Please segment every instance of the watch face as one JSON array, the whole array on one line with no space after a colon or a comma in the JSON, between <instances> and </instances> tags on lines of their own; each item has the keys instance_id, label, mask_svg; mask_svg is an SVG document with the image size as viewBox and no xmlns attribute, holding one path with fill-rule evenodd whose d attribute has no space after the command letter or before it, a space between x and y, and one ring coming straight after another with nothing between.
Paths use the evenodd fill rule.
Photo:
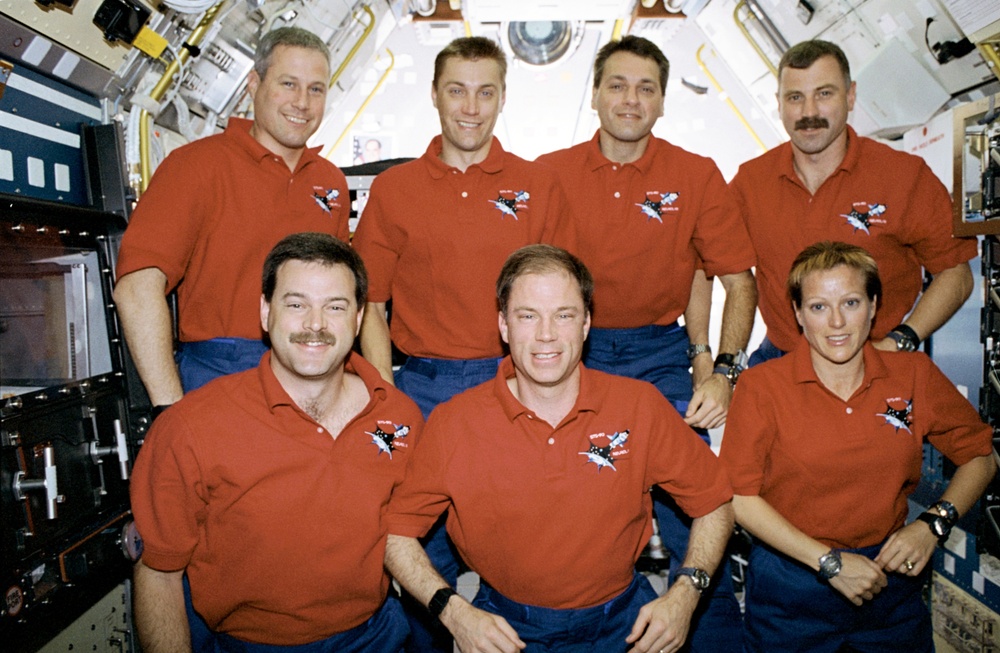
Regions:
<instances>
[{"instance_id":1,"label":"watch face","mask_svg":"<svg viewBox=\"0 0 1000 653\"><path fill-rule=\"evenodd\" d=\"M711 580L710 576L703 570L697 568L691 578L695 581L695 586L702 590L707 589Z\"/></svg>"}]
</instances>

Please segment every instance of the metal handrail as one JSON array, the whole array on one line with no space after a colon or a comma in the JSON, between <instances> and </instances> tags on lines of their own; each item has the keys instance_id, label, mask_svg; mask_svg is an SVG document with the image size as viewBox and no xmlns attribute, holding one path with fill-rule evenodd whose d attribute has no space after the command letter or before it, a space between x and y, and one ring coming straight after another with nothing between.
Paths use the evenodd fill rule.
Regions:
<instances>
[{"instance_id":1,"label":"metal handrail","mask_svg":"<svg viewBox=\"0 0 1000 653\"><path fill-rule=\"evenodd\" d=\"M140 180L139 194L145 192L148 187L152 174L151 166L149 137L150 131L150 119L148 110L144 108L140 110L139 126ZM149 97L155 102L159 102L173 83L173 78L180 68L191 56L190 50L186 47L180 47L177 52L177 57L168 65L160 79L150 92ZM201 20L184 43L188 46L197 46L205 36L226 1L223 0L205 12Z\"/></svg>"},{"instance_id":2,"label":"metal handrail","mask_svg":"<svg viewBox=\"0 0 1000 653\"><path fill-rule=\"evenodd\" d=\"M368 105L387 79L388 75L394 68L395 59L392 51L387 48L386 51L390 58L389 64L384 72L372 90L346 126L341 134L334 143L325 150L321 156L327 159L340 144L357 121Z\"/></svg>"},{"instance_id":3,"label":"metal handrail","mask_svg":"<svg viewBox=\"0 0 1000 653\"><path fill-rule=\"evenodd\" d=\"M699 66L717 91L724 94L726 103L734 113L757 144L758 144L762 151L767 151L767 147L732 100L709 70L701 56L705 45L703 44L696 50L696 60Z\"/></svg>"},{"instance_id":4,"label":"metal handrail","mask_svg":"<svg viewBox=\"0 0 1000 653\"><path fill-rule=\"evenodd\" d=\"M357 41L352 47L345 58L331 77L328 88L332 88L347 67L356 55L361 46L366 40L374 29L376 21L374 12L368 5L363 5L362 10L368 15L369 19L364 31ZM357 14L354 19L358 19Z\"/></svg>"},{"instance_id":5,"label":"metal handrail","mask_svg":"<svg viewBox=\"0 0 1000 653\"><path fill-rule=\"evenodd\" d=\"M747 5L746 0L740 0L735 7L733 14L734 21L741 32L766 65L773 75L777 76L778 71L764 51L755 40L739 15L741 9L745 8L750 12L750 16L756 17Z\"/></svg>"}]
</instances>

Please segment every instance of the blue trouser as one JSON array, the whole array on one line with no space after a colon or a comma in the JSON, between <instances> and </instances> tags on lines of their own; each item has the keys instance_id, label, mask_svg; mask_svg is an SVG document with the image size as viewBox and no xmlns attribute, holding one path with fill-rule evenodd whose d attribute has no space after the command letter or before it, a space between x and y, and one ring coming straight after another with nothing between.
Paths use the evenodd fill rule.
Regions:
<instances>
[{"instance_id":1,"label":"blue trouser","mask_svg":"<svg viewBox=\"0 0 1000 653\"><path fill-rule=\"evenodd\" d=\"M668 326L655 325L628 329L591 329L584 355L584 362L587 367L653 383L681 415L685 413L693 393L687 350L689 341L686 330L675 323ZM681 650L693 653L722 653L739 651L741 638L739 605L735 596L726 556L712 578L712 585L704 593L693 617L688 644ZM655 486L653 494L655 514L664 546L672 553L670 560L671 581L685 558L690 532L691 520L664 491ZM708 444L709 439L706 430L695 429Z\"/></svg>"},{"instance_id":2,"label":"blue trouser","mask_svg":"<svg viewBox=\"0 0 1000 653\"><path fill-rule=\"evenodd\" d=\"M214 653L397 653L401 651L408 632L406 621L398 601L391 596L368 621L353 628L320 641L294 646L281 646L246 642L222 633L213 634L215 638Z\"/></svg>"},{"instance_id":3,"label":"blue trouser","mask_svg":"<svg viewBox=\"0 0 1000 653\"><path fill-rule=\"evenodd\" d=\"M192 391L221 376L247 370L257 366L261 358L268 348L262 340L254 340L234 338L218 338L213 340L181 343L175 357L184 393ZM189 584L185 575L184 580L185 605L191 636L193 653L212 653L214 649L213 634L199 615L195 612L191 600Z\"/></svg>"},{"instance_id":4,"label":"blue trouser","mask_svg":"<svg viewBox=\"0 0 1000 653\"><path fill-rule=\"evenodd\" d=\"M860 653L883 653L887 651L905 651L909 653L932 653L934 649L930 613L922 597L923 577L911 577L889 572L887 586L871 600L857 607L811 569L758 542L751 551L746 581L745 650L749 653L797 653L803 651L814 653L835 653L845 646ZM874 559L881 545L847 550Z\"/></svg>"},{"instance_id":5,"label":"blue trouser","mask_svg":"<svg viewBox=\"0 0 1000 653\"><path fill-rule=\"evenodd\" d=\"M762 341L758 349L753 352L749 358L748 367L753 367L758 364L784 356L786 352L778 348L766 337Z\"/></svg>"},{"instance_id":6,"label":"blue trouser","mask_svg":"<svg viewBox=\"0 0 1000 653\"><path fill-rule=\"evenodd\" d=\"M205 341L180 343L175 359L177 363L183 389L185 393L192 391L218 377L247 370L257 366L261 358L268 348L262 340L254 340L235 338L217 338Z\"/></svg>"},{"instance_id":7,"label":"blue trouser","mask_svg":"<svg viewBox=\"0 0 1000 653\"><path fill-rule=\"evenodd\" d=\"M656 599L657 595L644 576L636 573L629 587L617 597L601 605L582 609L554 609L526 605L510 600L482 581L479 591L473 602L476 607L503 617L514 629L526 644L525 653L605 653L624 652L630 648L625 641L635 622L642 606Z\"/></svg>"},{"instance_id":8,"label":"blue trouser","mask_svg":"<svg viewBox=\"0 0 1000 653\"><path fill-rule=\"evenodd\" d=\"M394 384L417 404L426 420L434 408L457 394L494 378L501 359L497 358L466 360L453 360L410 357L394 374ZM404 593L403 606L411 631L406 650L412 653L451 653L453 646L450 634L437 620L430 616L425 607ZM446 533L444 514L421 541L428 556L438 571L451 587L456 587L460 565L457 552Z\"/></svg>"}]
</instances>

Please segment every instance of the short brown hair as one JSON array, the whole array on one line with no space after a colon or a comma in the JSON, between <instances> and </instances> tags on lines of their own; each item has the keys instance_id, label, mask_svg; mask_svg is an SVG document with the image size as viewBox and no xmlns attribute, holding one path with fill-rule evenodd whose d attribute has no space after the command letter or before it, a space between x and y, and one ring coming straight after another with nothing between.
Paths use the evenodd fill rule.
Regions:
<instances>
[{"instance_id":1,"label":"short brown hair","mask_svg":"<svg viewBox=\"0 0 1000 653\"><path fill-rule=\"evenodd\" d=\"M503 91L505 87L505 81L507 69L506 55L497 43L486 37L475 36L455 39L436 55L434 68L433 87L437 89L438 83L448 59L455 58L474 61L482 59L487 59L495 61L499 68Z\"/></svg>"},{"instance_id":2,"label":"short brown hair","mask_svg":"<svg viewBox=\"0 0 1000 653\"><path fill-rule=\"evenodd\" d=\"M842 242L824 241L812 245L803 250L796 258L790 271L787 282L788 293L797 309L802 307L802 285L805 277L812 273L830 270L841 265L858 271L863 275L866 294L869 300L874 302L881 294L882 289L877 263L868 251L860 247Z\"/></svg>"},{"instance_id":3,"label":"short brown hair","mask_svg":"<svg viewBox=\"0 0 1000 653\"><path fill-rule=\"evenodd\" d=\"M319 264L329 267L344 265L351 271L355 281L355 298L359 310L365 306L368 289L368 276L363 262L357 251L342 241L328 234L319 232L305 232L288 235L273 247L265 261L262 274L262 291L265 301L270 302L276 287L278 271L283 263L293 260Z\"/></svg>"},{"instance_id":4,"label":"short brown hair","mask_svg":"<svg viewBox=\"0 0 1000 653\"><path fill-rule=\"evenodd\" d=\"M659 78L661 89L661 93L665 94L669 71L669 62L659 47L652 42L644 38L632 35L628 35L617 41L612 41L606 44L599 50L594 63L594 89L598 88L603 78L605 65L610 56L618 52L627 52L642 58L654 60L659 70Z\"/></svg>"},{"instance_id":5,"label":"short brown hair","mask_svg":"<svg viewBox=\"0 0 1000 653\"><path fill-rule=\"evenodd\" d=\"M844 77L845 87L850 87L851 81L851 76L849 63L845 54L841 48L832 42L816 39L801 42L788 49L781 58L778 68L778 78L780 83L782 71L786 68L801 69L806 69L810 67L819 59L825 56L832 56L838 64Z\"/></svg>"},{"instance_id":6,"label":"short brown hair","mask_svg":"<svg viewBox=\"0 0 1000 653\"><path fill-rule=\"evenodd\" d=\"M259 43L254 60L254 69L260 79L264 79L271 64L274 49L279 46L296 47L314 50L321 53L329 66L330 58L330 52L326 43L315 34L304 29L296 27L282 27L266 33Z\"/></svg>"},{"instance_id":7,"label":"short brown hair","mask_svg":"<svg viewBox=\"0 0 1000 653\"><path fill-rule=\"evenodd\" d=\"M585 309L589 314L592 305L594 286L593 277L582 261L564 249L544 244L536 244L520 248L509 256L502 269L496 284L498 306L501 313L506 314L510 295L514 282L522 276L529 274L553 273L562 271L567 273L578 282Z\"/></svg>"}]
</instances>

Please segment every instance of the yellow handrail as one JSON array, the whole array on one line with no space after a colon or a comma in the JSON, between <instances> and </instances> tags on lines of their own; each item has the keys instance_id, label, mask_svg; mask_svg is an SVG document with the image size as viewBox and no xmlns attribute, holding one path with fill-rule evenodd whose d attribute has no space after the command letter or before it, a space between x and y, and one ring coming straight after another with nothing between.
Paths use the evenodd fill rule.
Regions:
<instances>
[{"instance_id":1,"label":"yellow handrail","mask_svg":"<svg viewBox=\"0 0 1000 653\"><path fill-rule=\"evenodd\" d=\"M389 64L384 72L376 84L335 142L324 151L322 156L327 159L340 144L357 121L368 105L384 83L394 66L395 59L392 51L387 48L386 51L390 58Z\"/></svg>"},{"instance_id":2,"label":"yellow handrail","mask_svg":"<svg viewBox=\"0 0 1000 653\"><path fill-rule=\"evenodd\" d=\"M755 131L729 96L722 88L717 80L708 69L701 56L703 50L706 46L703 44L696 50L696 59L699 66L708 78L717 91L726 95L725 101L761 149L765 152L768 148L759 137Z\"/></svg>"},{"instance_id":3,"label":"yellow handrail","mask_svg":"<svg viewBox=\"0 0 1000 653\"><path fill-rule=\"evenodd\" d=\"M346 68L356 55L360 47L374 29L376 21L374 13L368 5L363 5L362 10L368 15L369 19L364 31L337 69L331 77L328 87L332 88Z\"/></svg>"},{"instance_id":4,"label":"yellow handrail","mask_svg":"<svg viewBox=\"0 0 1000 653\"><path fill-rule=\"evenodd\" d=\"M147 190L152 173L151 168L149 137L150 127L149 112L145 109L141 109L139 121L140 182L140 194ZM185 47L180 47L177 52L177 57L168 65L160 79L148 96L155 102L159 102L172 84L174 75L179 71L181 64L187 61L191 55L189 50ZM185 43L189 46L197 46L208 31L226 0L223 0L206 11L201 20Z\"/></svg>"},{"instance_id":5,"label":"yellow handrail","mask_svg":"<svg viewBox=\"0 0 1000 653\"><path fill-rule=\"evenodd\" d=\"M745 0L740 0L735 7L733 14L734 21L747 40L763 61L771 72L777 77L778 71L769 58L753 37L739 15L741 9L747 7Z\"/></svg>"}]
</instances>

